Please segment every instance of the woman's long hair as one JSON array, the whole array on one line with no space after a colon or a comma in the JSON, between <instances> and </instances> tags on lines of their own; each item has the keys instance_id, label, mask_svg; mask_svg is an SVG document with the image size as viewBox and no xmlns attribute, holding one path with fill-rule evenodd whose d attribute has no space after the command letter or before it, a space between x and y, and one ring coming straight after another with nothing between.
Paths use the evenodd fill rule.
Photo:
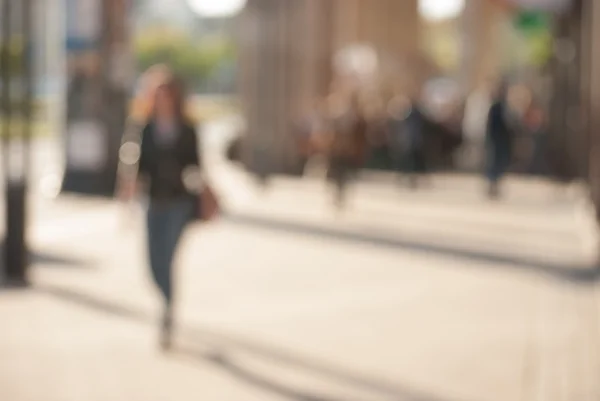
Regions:
<instances>
[{"instance_id":1,"label":"woman's long hair","mask_svg":"<svg viewBox=\"0 0 600 401\"><path fill-rule=\"evenodd\" d=\"M184 81L176 76L172 75L162 83L156 87L152 99L152 105L149 111L148 118L149 120L153 118L155 114L155 108L156 98L161 90L166 90L174 103L174 106L176 117L180 123L195 126L200 123L194 114L192 105L188 98Z\"/></svg>"},{"instance_id":2,"label":"woman's long hair","mask_svg":"<svg viewBox=\"0 0 600 401\"><path fill-rule=\"evenodd\" d=\"M162 91L166 91L172 102L176 119L180 123L190 123L189 119L187 115L186 108L187 105L185 92L183 84L181 80L173 76L159 85L155 90L152 104L152 108L150 112L149 119L153 119L156 115L156 100L157 96L160 96Z\"/></svg>"}]
</instances>

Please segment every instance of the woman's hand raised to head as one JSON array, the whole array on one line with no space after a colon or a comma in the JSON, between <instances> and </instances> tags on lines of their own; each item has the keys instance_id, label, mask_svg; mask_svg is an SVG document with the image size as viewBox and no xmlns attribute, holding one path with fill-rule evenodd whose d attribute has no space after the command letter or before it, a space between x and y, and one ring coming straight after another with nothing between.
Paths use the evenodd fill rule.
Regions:
<instances>
[{"instance_id":1,"label":"woman's hand raised to head","mask_svg":"<svg viewBox=\"0 0 600 401\"><path fill-rule=\"evenodd\" d=\"M139 192L139 186L136 179L132 177L127 177L129 178L122 177L119 183L117 193L117 197L121 200L127 202L133 200Z\"/></svg>"}]
</instances>

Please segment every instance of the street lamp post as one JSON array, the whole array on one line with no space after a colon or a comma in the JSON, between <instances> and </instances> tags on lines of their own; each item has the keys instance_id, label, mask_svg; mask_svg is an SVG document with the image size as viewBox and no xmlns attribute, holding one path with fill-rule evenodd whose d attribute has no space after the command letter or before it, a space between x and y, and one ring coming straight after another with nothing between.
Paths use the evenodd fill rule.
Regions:
<instances>
[{"instance_id":1,"label":"street lamp post","mask_svg":"<svg viewBox=\"0 0 600 401\"><path fill-rule=\"evenodd\" d=\"M12 285L27 285L27 276L28 258L26 242L27 212L27 196L29 161L29 152L31 136L33 90L32 47L32 0L5 0L2 11L1 61L2 79L2 114L3 120L2 135L3 155L4 161L6 229L4 249L4 280Z\"/></svg>"},{"instance_id":2,"label":"street lamp post","mask_svg":"<svg viewBox=\"0 0 600 401\"><path fill-rule=\"evenodd\" d=\"M5 176L8 169L8 141L11 124L10 123L12 111L11 102L10 68L11 58L9 46L11 34L11 17L12 5L10 1L5 0L2 5L2 9L0 13L2 20L0 43L0 59L1 93L2 139L3 161L3 169ZM1 279L8 280L8 272L6 268L6 260L5 265L2 271Z\"/></svg>"}]
</instances>

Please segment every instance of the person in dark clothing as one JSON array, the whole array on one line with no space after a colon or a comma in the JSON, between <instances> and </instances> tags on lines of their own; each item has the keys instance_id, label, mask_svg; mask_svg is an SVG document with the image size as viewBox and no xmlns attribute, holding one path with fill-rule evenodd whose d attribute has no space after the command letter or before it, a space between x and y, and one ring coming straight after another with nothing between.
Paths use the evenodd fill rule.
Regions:
<instances>
[{"instance_id":1,"label":"person in dark clothing","mask_svg":"<svg viewBox=\"0 0 600 401\"><path fill-rule=\"evenodd\" d=\"M411 188L417 188L419 181L419 177L427 172L425 149L425 127L426 123L425 116L416 102L412 102L405 119L405 126L407 146L406 151L406 158Z\"/></svg>"},{"instance_id":2,"label":"person in dark clothing","mask_svg":"<svg viewBox=\"0 0 600 401\"><path fill-rule=\"evenodd\" d=\"M408 98L401 96L396 96L389 101L388 106L387 132L393 169L398 173L402 173L406 171L406 155L408 154L409 144L407 137L406 119L410 110L410 102Z\"/></svg>"},{"instance_id":3,"label":"person in dark clothing","mask_svg":"<svg viewBox=\"0 0 600 401\"><path fill-rule=\"evenodd\" d=\"M139 162L139 177L144 185L149 202L147 214L147 241L152 278L160 291L164 302L164 309L162 318L161 345L165 348L170 347L173 322L174 287L172 270L175 253L180 239L186 226L192 219L195 213L200 185L200 161L196 131L194 126L184 115L184 98L179 84L173 80L158 87L149 121L143 129ZM189 179L194 176L199 179Z\"/></svg>"},{"instance_id":4,"label":"person in dark clothing","mask_svg":"<svg viewBox=\"0 0 600 401\"><path fill-rule=\"evenodd\" d=\"M364 101L363 111L366 124L367 153L365 163L366 168L381 170L388 170L392 167L391 162L390 142L387 132L387 120L385 110L385 105L383 101L380 97L372 96Z\"/></svg>"},{"instance_id":5,"label":"person in dark clothing","mask_svg":"<svg viewBox=\"0 0 600 401\"><path fill-rule=\"evenodd\" d=\"M546 172L546 162L544 153L546 150L546 124L544 112L542 108L537 103L533 103L526 112L525 119L525 128L532 141L532 151L528 170L530 174L540 175Z\"/></svg>"},{"instance_id":6,"label":"person in dark clothing","mask_svg":"<svg viewBox=\"0 0 600 401\"><path fill-rule=\"evenodd\" d=\"M300 116L293 132L296 145L300 160L301 173L304 174L306 168L314 157L320 153L324 135L326 130L326 110L323 99L316 99Z\"/></svg>"},{"instance_id":7,"label":"person in dark clothing","mask_svg":"<svg viewBox=\"0 0 600 401\"><path fill-rule=\"evenodd\" d=\"M366 136L366 122L361 112L356 96L352 96L349 101L339 97L331 98L330 113L331 138L328 147L328 179L333 183L336 192L335 202L339 210L345 206L347 186L357 173L360 166L364 160L367 145Z\"/></svg>"},{"instance_id":8,"label":"person in dark clothing","mask_svg":"<svg viewBox=\"0 0 600 401\"><path fill-rule=\"evenodd\" d=\"M488 114L486 138L486 145L487 161L486 176L489 184L488 191L489 198L496 198L500 195L499 185L500 181L507 171L510 165L512 149L512 132L507 120L507 88L503 83L498 89Z\"/></svg>"}]
</instances>

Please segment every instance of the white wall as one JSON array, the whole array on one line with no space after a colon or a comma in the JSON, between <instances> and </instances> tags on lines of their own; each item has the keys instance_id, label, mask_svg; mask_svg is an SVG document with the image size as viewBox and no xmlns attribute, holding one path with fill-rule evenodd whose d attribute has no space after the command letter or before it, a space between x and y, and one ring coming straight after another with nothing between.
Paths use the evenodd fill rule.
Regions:
<instances>
[{"instance_id":1,"label":"white wall","mask_svg":"<svg viewBox=\"0 0 600 401\"><path fill-rule=\"evenodd\" d=\"M51 129L57 133L62 132L64 126L66 83L66 53L65 49L66 31L66 0L36 0L36 27L37 25L36 39L43 49L38 52L39 57L37 75L43 83L49 87L50 91L45 93L48 106L44 117L48 119Z\"/></svg>"}]
</instances>

